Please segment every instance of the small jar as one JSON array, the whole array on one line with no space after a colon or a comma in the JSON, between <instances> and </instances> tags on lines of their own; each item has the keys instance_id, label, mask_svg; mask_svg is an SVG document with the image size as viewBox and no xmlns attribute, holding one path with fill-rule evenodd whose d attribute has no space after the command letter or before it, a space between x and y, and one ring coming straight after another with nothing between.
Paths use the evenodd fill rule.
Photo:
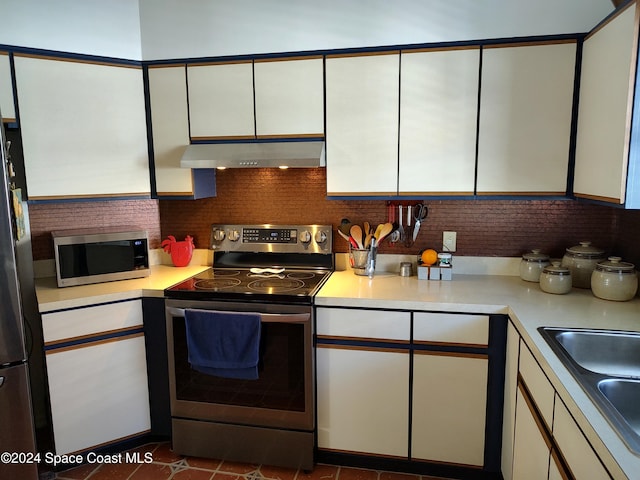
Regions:
<instances>
[{"instance_id":1,"label":"small jar","mask_svg":"<svg viewBox=\"0 0 640 480\"><path fill-rule=\"evenodd\" d=\"M558 294L565 294L570 292L572 288L572 276L571 272L568 268L561 266L560 262L553 262L552 265L546 266L541 273L539 280L541 290L547 293Z\"/></svg>"},{"instance_id":2,"label":"small jar","mask_svg":"<svg viewBox=\"0 0 640 480\"><path fill-rule=\"evenodd\" d=\"M442 253L438 253L437 258L438 256L438 263L440 267L450 267L451 265L452 255L453 254L444 252Z\"/></svg>"},{"instance_id":3,"label":"small jar","mask_svg":"<svg viewBox=\"0 0 640 480\"><path fill-rule=\"evenodd\" d=\"M534 249L529 253L523 254L519 269L520 271L520 279L531 282L538 282L543 269L550 264L549 257L548 255L541 253L539 249Z\"/></svg>"},{"instance_id":4,"label":"small jar","mask_svg":"<svg viewBox=\"0 0 640 480\"><path fill-rule=\"evenodd\" d=\"M405 277L410 277L412 274L412 266L411 262L401 262L400 265L400 276Z\"/></svg>"},{"instance_id":5,"label":"small jar","mask_svg":"<svg viewBox=\"0 0 640 480\"><path fill-rule=\"evenodd\" d=\"M568 268L571 272L573 280L573 286L580 288L591 288L591 275L595 268L597 263L606 259L605 253L602 249L592 246L590 242L580 242L580 245L567 248L564 256L562 260L562 266Z\"/></svg>"},{"instance_id":6,"label":"small jar","mask_svg":"<svg viewBox=\"0 0 640 480\"><path fill-rule=\"evenodd\" d=\"M591 288L594 295L599 298L615 301L627 301L633 299L638 289L638 278L633 264L621 261L621 258L612 256L606 261L599 262L596 266L591 278Z\"/></svg>"}]
</instances>

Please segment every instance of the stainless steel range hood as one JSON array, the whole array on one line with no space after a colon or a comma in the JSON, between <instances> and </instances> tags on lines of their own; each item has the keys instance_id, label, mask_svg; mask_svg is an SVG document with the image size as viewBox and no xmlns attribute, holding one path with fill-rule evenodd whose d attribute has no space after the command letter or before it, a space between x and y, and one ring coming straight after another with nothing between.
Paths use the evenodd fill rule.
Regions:
<instances>
[{"instance_id":1,"label":"stainless steel range hood","mask_svg":"<svg viewBox=\"0 0 640 480\"><path fill-rule=\"evenodd\" d=\"M318 167L325 166L325 141L288 141L287 142L243 143L192 144L187 146L181 160L181 167L188 168L257 168L280 167Z\"/></svg>"}]
</instances>

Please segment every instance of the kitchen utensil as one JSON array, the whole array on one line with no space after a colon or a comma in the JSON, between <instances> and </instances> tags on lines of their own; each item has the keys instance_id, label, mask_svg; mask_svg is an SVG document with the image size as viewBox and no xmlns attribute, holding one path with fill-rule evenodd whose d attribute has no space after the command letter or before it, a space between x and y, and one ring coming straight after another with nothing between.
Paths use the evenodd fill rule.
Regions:
<instances>
[{"instance_id":1,"label":"kitchen utensil","mask_svg":"<svg viewBox=\"0 0 640 480\"><path fill-rule=\"evenodd\" d=\"M548 255L541 253L539 249L533 249L531 252L523 254L522 259L519 266L520 278L526 281L534 282L538 282L543 269L550 264L549 257Z\"/></svg>"},{"instance_id":2,"label":"kitchen utensil","mask_svg":"<svg viewBox=\"0 0 640 480\"><path fill-rule=\"evenodd\" d=\"M546 266L540 276L539 282L541 290L547 293L558 294L565 294L570 292L572 287L572 274L569 268L562 266L560 262L556 261L551 264L553 265Z\"/></svg>"},{"instance_id":3,"label":"kitchen utensil","mask_svg":"<svg viewBox=\"0 0 640 480\"><path fill-rule=\"evenodd\" d=\"M351 224L350 220L343 218L338 228L338 231L342 234L343 237L348 239L348 238L350 234Z\"/></svg>"},{"instance_id":4,"label":"kitchen utensil","mask_svg":"<svg viewBox=\"0 0 640 480\"><path fill-rule=\"evenodd\" d=\"M415 221L412 238L414 243L416 239L420 229L422 221L427 217L428 213L428 207L423 204L419 204L414 207L414 212L413 216Z\"/></svg>"},{"instance_id":5,"label":"kitchen utensil","mask_svg":"<svg viewBox=\"0 0 640 480\"><path fill-rule=\"evenodd\" d=\"M398 221L399 241L404 242L405 236L404 228L403 223L403 206L399 204L398 213Z\"/></svg>"},{"instance_id":6,"label":"kitchen utensil","mask_svg":"<svg viewBox=\"0 0 640 480\"><path fill-rule=\"evenodd\" d=\"M591 288L594 295L599 298L615 301L627 301L632 299L636 294L638 287L638 278L636 274L635 267L632 263L622 262L620 257L611 256L607 261L598 262L592 274L591 281Z\"/></svg>"},{"instance_id":7,"label":"kitchen utensil","mask_svg":"<svg viewBox=\"0 0 640 480\"><path fill-rule=\"evenodd\" d=\"M381 224L380 232L376 231L377 235L375 235L376 241L377 244L381 243L392 231L394 226L390 223L384 223L386 224Z\"/></svg>"},{"instance_id":8,"label":"kitchen utensil","mask_svg":"<svg viewBox=\"0 0 640 480\"><path fill-rule=\"evenodd\" d=\"M351 236L356 242L359 248L364 248L363 237L363 233L362 228L358 225L352 225L350 230Z\"/></svg>"},{"instance_id":9,"label":"kitchen utensil","mask_svg":"<svg viewBox=\"0 0 640 480\"><path fill-rule=\"evenodd\" d=\"M591 242L585 241L579 245L568 248L562 260L562 266L569 268L572 274L573 280L573 286L580 288L591 288L591 276L598 262L606 260L605 251L597 247L592 246Z\"/></svg>"},{"instance_id":10,"label":"kitchen utensil","mask_svg":"<svg viewBox=\"0 0 640 480\"><path fill-rule=\"evenodd\" d=\"M363 227L364 225L364 247L367 248L370 246L374 231L368 222L364 222Z\"/></svg>"}]
</instances>

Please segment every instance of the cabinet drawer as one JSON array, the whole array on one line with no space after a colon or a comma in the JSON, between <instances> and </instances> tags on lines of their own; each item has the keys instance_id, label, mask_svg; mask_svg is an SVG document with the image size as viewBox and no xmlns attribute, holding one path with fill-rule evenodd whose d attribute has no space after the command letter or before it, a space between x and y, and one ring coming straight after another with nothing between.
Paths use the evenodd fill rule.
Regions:
<instances>
[{"instance_id":1,"label":"cabinet drawer","mask_svg":"<svg viewBox=\"0 0 640 480\"><path fill-rule=\"evenodd\" d=\"M553 422L554 399L555 391L542 370L526 345L523 341L521 341L519 371L529 392L549 429L550 429Z\"/></svg>"},{"instance_id":2,"label":"cabinet drawer","mask_svg":"<svg viewBox=\"0 0 640 480\"><path fill-rule=\"evenodd\" d=\"M44 342L48 344L65 339L92 335L102 332L107 332L141 326L143 322L142 309L142 303L140 299L107 304L43 314L42 318Z\"/></svg>"},{"instance_id":3,"label":"cabinet drawer","mask_svg":"<svg viewBox=\"0 0 640 480\"><path fill-rule=\"evenodd\" d=\"M345 309L318 308L317 313L317 336L344 337L364 339L384 339L406 341L410 340L410 312Z\"/></svg>"},{"instance_id":4,"label":"cabinet drawer","mask_svg":"<svg viewBox=\"0 0 640 480\"><path fill-rule=\"evenodd\" d=\"M418 312L414 314L414 340L417 342L440 343L449 343L471 345L476 345L485 347L488 345L489 325L489 316L483 315L472 315Z\"/></svg>"}]
</instances>

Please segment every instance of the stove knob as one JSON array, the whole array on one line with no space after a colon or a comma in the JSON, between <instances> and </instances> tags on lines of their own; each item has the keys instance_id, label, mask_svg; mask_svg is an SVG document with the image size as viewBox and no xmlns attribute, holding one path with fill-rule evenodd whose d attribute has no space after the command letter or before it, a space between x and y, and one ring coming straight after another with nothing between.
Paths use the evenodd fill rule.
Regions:
<instances>
[{"instance_id":1,"label":"stove knob","mask_svg":"<svg viewBox=\"0 0 640 480\"><path fill-rule=\"evenodd\" d=\"M225 238L225 233L223 229L215 229L213 232L213 240L217 242L222 242Z\"/></svg>"},{"instance_id":2,"label":"stove knob","mask_svg":"<svg viewBox=\"0 0 640 480\"><path fill-rule=\"evenodd\" d=\"M325 232L323 231L318 231L315 235L314 239L317 244L321 245L326 242L327 238L327 236Z\"/></svg>"},{"instance_id":3,"label":"stove knob","mask_svg":"<svg viewBox=\"0 0 640 480\"><path fill-rule=\"evenodd\" d=\"M230 230L227 235L228 240L232 241L230 242L235 242L239 240L240 236L240 234L237 229L236 231L234 228L234 230Z\"/></svg>"},{"instance_id":4,"label":"stove knob","mask_svg":"<svg viewBox=\"0 0 640 480\"><path fill-rule=\"evenodd\" d=\"M306 244L310 243L311 239L311 235L309 231L306 230L301 232L299 237L301 243Z\"/></svg>"}]
</instances>

